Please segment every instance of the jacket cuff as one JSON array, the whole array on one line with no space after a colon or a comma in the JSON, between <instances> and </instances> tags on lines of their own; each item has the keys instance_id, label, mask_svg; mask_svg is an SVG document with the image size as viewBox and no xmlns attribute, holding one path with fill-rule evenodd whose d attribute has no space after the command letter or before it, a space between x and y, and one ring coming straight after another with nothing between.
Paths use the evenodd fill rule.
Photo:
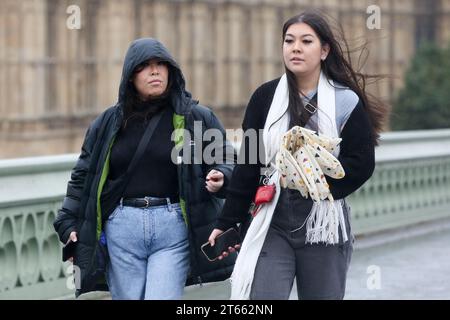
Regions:
<instances>
[{"instance_id":1,"label":"jacket cuff","mask_svg":"<svg viewBox=\"0 0 450 320\"><path fill-rule=\"evenodd\" d=\"M60 238L61 242L64 244L66 244L69 238L71 232L76 231L75 227L70 227L66 229Z\"/></svg>"},{"instance_id":2,"label":"jacket cuff","mask_svg":"<svg viewBox=\"0 0 450 320\"><path fill-rule=\"evenodd\" d=\"M219 198L224 199L226 198L228 183L229 185L229 180L225 172L219 168L212 168L207 172L206 176L208 175L210 171L214 170L218 171L222 173L224 177L224 182L221 188L216 192L211 194Z\"/></svg>"},{"instance_id":3,"label":"jacket cuff","mask_svg":"<svg viewBox=\"0 0 450 320\"><path fill-rule=\"evenodd\" d=\"M218 220L216 223L214 228L219 229L223 231L225 231L232 227L236 229L237 231L237 225L236 223L228 222L222 220Z\"/></svg>"}]
</instances>

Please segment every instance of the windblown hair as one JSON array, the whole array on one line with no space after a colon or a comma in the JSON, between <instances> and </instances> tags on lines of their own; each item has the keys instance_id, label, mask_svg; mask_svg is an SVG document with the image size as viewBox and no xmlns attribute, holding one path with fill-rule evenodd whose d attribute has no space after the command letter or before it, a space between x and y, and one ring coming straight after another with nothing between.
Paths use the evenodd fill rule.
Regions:
<instances>
[{"instance_id":1,"label":"windblown hair","mask_svg":"<svg viewBox=\"0 0 450 320\"><path fill-rule=\"evenodd\" d=\"M313 29L319 38L322 45L328 44L330 48L327 58L321 62L321 68L327 78L347 87L354 91L362 102L365 108L368 113L371 124L371 134L374 144L378 146L379 134L382 129L384 122L388 117L389 107L379 99L365 91L368 79L374 79L375 82L384 77L379 75L368 75L354 70L351 62L349 46L343 34L342 27L338 28L340 35L341 42L345 49L345 52L337 39L324 15L317 11L311 11L307 11L291 18L284 23L282 34L282 41L284 41L287 30L292 25L298 23L305 23ZM289 105L288 109L291 117L291 123L295 123L304 126L311 116L311 113L307 111L298 92L295 74L285 67L289 91ZM361 60L361 55L368 50L362 45L359 60Z\"/></svg>"}]
</instances>

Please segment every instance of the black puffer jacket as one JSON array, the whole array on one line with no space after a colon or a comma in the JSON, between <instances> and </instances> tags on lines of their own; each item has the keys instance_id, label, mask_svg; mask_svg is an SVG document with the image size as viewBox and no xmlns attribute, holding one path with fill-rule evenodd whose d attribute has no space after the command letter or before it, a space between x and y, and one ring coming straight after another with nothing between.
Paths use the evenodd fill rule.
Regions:
<instances>
[{"instance_id":1,"label":"black puffer jacket","mask_svg":"<svg viewBox=\"0 0 450 320\"><path fill-rule=\"evenodd\" d=\"M54 223L55 228L62 242L66 243L72 231L77 231L78 239L73 262L79 269L81 279L75 295L91 291L107 289L105 282L91 277L98 265L97 256L98 242L103 226L100 198L109 170L109 156L114 137L116 136L123 120L123 103L128 80L137 65L151 58L159 58L171 64L171 75L173 81L170 93L170 101L174 111L173 120L175 129L184 129L175 134L175 144L179 148L181 157L186 147L192 149L202 144L202 151L208 146L200 136L206 129L217 128L225 141L220 145L222 164L195 164L193 158L196 152L191 152L190 163L185 162L177 164L180 198L183 214L188 227L191 253L191 269L186 285L202 282L220 281L229 277L234 264L235 256L214 263L208 262L201 252L199 247L207 240L223 204L223 197L235 163L234 149L226 142L224 129L211 110L199 105L185 89L185 81L179 66L161 43L154 39L146 38L134 41L126 54L119 93L119 100L116 105L108 109L95 119L88 129L79 158L72 172L63 204ZM216 169L225 174L225 185L217 194L210 194L205 188L205 177L210 169ZM200 121L195 125L201 124L201 132L196 128L194 136L194 121ZM219 150L216 145L214 150Z\"/></svg>"}]
</instances>

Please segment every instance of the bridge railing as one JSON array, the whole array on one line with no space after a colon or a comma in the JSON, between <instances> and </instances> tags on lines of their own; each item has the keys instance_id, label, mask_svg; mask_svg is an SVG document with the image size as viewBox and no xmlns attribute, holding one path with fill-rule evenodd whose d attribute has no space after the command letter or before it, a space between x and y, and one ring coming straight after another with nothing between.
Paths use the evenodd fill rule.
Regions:
<instances>
[{"instance_id":1,"label":"bridge railing","mask_svg":"<svg viewBox=\"0 0 450 320\"><path fill-rule=\"evenodd\" d=\"M71 170L77 158L76 154L67 155L5 160L0 161L0 299L42 299L59 297L73 293L70 264L60 262L61 245L53 229L52 224L65 193ZM377 166L373 176L363 187L349 197L352 210L352 220L353 232L357 235L361 235L418 223L450 216L450 130L431 130L387 133L383 134L381 146L376 149Z\"/></svg>"},{"instance_id":2,"label":"bridge railing","mask_svg":"<svg viewBox=\"0 0 450 320\"><path fill-rule=\"evenodd\" d=\"M382 134L382 142L380 147L376 149L376 169L370 180L361 188L349 197L352 208L352 216L354 232L360 234L374 232L450 216L450 130L431 130L427 131L394 132Z\"/></svg>"}]
</instances>

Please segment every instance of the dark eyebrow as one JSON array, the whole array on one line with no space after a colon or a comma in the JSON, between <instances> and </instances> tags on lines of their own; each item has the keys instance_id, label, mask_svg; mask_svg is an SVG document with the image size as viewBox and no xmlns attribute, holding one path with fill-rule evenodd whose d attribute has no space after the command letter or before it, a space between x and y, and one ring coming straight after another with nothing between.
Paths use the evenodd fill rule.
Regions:
<instances>
[{"instance_id":1,"label":"dark eyebrow","mask_svg":"<svg viewBox=\"0 0 450 320\"><path fill-rule=\"evenodd\" d=\"M305 34L300 37L303 37L310 36L314 37L314 35L310 34ZM290 36L295 38L295 36L291 34L286 34L286 36Z\"/></svg>"}]
</instances>

